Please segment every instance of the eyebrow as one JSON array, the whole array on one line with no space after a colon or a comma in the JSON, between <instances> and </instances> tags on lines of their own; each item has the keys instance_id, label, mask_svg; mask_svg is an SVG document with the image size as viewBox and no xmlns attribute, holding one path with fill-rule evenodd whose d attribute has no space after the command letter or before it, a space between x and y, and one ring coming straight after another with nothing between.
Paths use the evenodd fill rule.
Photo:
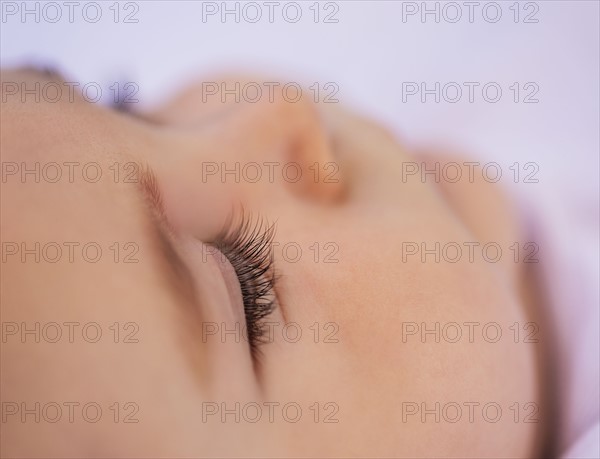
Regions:
<instances>
[{"instance_id":1,"label":"eyebrow","mask_svg":"<svg viewBox=\"0 0 600 459\"><path fill-rule=\"evenodd\" d=\"M140 164L139 172L138 189L143 198L144 207L152 238L158 248L164 263L160 263L171 292L184 301L186 305L193 306L196 311L198 302L192 274L188 265L182 258L172 242L173 230L167 219L157 177L148 164Z\"/></svg>"}]
</instances>

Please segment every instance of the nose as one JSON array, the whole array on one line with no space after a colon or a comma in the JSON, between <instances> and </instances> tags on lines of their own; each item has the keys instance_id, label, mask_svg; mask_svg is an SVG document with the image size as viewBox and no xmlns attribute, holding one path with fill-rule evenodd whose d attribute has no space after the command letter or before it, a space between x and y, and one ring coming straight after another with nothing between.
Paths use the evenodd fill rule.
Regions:
<instances>
[{"instance_id":1,"label":"nose","mask_svg":"<svg viewBox=\"0 0 600 459\"><path fill-rule=\"evenodd\" d=\"M164 152L160 156L152 158L152 164L157 170L167 207L173 214L169 218L183 225L191 223L190 210L200 205L211 212L220 214L235 201L246 203L267 198L291 205L291 200L305 200L318 205L332 205L343 200L345 186L341 164L336 157L330 136L315 104L306 97L292 103L276 92L272 98L265 98L255 103L245 102L203 103L202 87L200 83L190 87L162 108L146 117L153 121L165 140Z\"/></svg>"}]
</instances>

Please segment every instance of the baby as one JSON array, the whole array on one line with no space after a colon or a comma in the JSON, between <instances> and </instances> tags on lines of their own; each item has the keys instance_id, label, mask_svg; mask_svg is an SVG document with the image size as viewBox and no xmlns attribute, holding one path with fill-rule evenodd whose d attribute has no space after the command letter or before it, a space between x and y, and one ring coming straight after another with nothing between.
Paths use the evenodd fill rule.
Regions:
<instances>
[{"instance_id":1,"label":"baby","mask_svg":"<svg viewBox=\"0 0 600 459\"><path fill-rule=\"evenodd\" d=\"M340 108L280 97L257 102L203 101L202 83L194 84L161 108L142 114L123 113L64 94L58 101L37 100L26 92L61 79L56 75L23 70L2 72L1 144L2 148L2 265L1 288L2 338L2 456L21 457L535 457L547 454L549 422L546 395L542 390L544 331L536 311L536 292L523 260L531 254L512 208L494 184L470 172L467 160L407 152L383 127ZM437 180L439 170L452 163L452 180Z\"/></svg>"}]
</instances>

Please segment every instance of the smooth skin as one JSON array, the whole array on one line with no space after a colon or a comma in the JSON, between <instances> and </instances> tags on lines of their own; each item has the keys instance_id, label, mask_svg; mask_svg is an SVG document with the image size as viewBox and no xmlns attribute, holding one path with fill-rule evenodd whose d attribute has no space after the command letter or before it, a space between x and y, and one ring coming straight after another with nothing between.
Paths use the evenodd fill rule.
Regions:
<instances>
[{"instance_id":1,"label":"smooth skin","mask_svg":"<svg viewBox=\"0 0 600 459\"><path fill-rule=\"evenodd\" d=\"M1 402L98 402L104 410L99 423L86 422L76 408L74 422L22 422L18 414L2 422L1 456L28 457L533 457L539 454L545 418L538 368L540 344L515 343L508 326L527 323L532 316L519 291L523 267L507 255L498 263L463 258L457 263L422 261L418 255L402 260L402 242L496 241L504 247L522 239L514 215L495 185L484 182L449 184L423 183L418 176L401 181L402 162L418 161L381 127L338 107L317 106L309 102L202 103L200 85L193 85L158 110L135 117L83 101L22 102L19 96L7 96L1 111L2 162L97 162L105 173L96 184L82 180L34 183L10 176L2 184L1 241L98 243L104 249L116 242L138 244L137 263L114 262L112 251L95 264L82 259L23 263L18 255L3 260L1 282L2 323L97 322L108 336L95 344L82 340L38 343L3 334L1 368ZM304 253L296 263L274 248L278 305L269 320L278 324L273 342L260 345L260 358L253 358L246 340L203 338L203 323L219 323L231 330L244 321L241 293L230 265L204 253L233 210L243 206L245 213L276 223L275 242L299 244ZM300 163L305 174L296 184L282 179L279 167L273 181L220 180L218 175L202 179L203 163ZM403 323L427 324L457 322L500 323L505 336L494 344L481 339L481 325L472 343L465 337L456 343L403 335ZM138 185L114 180L110 165L131 162L147 165L154 171L167 220L153 219ZM206 414L207 402L227 405L257 403L264 408L260 422ZM452 423L434 416L404 416L407 405L434 408L436 402L463 406L462 420ZM167 237L191 273L191 283L182 282L181 271L169 267L156 236L156 225L168 226ZM138 324L137 343L115 343L108 327L115 322ZM110 405L135 402L137 423L114 422ZM34 83L54 79L31 71L2 72L2 81ZM339 164L335 182L315 181L310 165ZM504 410L498 423L485 421L481 407L493 401ZM295 423L285 419L280 408L291 401L302 407L302 417ZM282 326L296 322L304 334L295 344L281 334ZM527 402L539 406L538 422L524 423ZM323 263L327 242L337 244L336 263ZM324 342L328 323L334 323L336 343ZM471 423L464 402L478 403ZM278 403L271 423L265 402ZM311 246L317 242L321 250L317 263ZM519 422L509 407L519 402ZM314 323L321 333L315 343Z\"/></svg>"}]
</instances>

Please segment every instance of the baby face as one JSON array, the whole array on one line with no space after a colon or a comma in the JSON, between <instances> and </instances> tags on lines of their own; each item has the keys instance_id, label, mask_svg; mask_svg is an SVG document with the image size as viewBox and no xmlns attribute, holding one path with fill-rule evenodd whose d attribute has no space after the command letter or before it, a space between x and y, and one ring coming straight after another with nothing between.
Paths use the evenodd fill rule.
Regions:
<instances>
[{"instance_id":1,"label":"baby face","mask_svg":"<svg viewBox=\"0 0 600 459\"><path fill-rule=\"evenodd\" d=\"M522 457L532 454L539 424L522 420L539 403L533 348L514 341L509 327L528 323L510 266L476 255L451 261L430 251L450 243L466 248L483 242L432 183L405 173L416 161L382 127L342 110L318 107L304 100L294 103L278 100L254 104L202 104L196 85L157 111L138 119L84 102L33 103L9 96L2 105L2 321L3 454L11 456L77 456L378 457ZM3 74L3 79L33 85L43 77L28 71ZM23 412L37 408L40 420ZM63 418L48 422L59 408Z\"/></svg>"}]
</instances>

